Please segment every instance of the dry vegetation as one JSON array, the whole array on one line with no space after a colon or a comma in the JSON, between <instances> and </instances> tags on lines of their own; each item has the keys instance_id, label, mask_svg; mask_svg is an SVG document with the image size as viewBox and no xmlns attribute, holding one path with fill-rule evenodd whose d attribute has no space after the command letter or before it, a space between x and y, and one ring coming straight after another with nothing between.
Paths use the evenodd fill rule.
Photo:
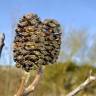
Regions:
<instances>
[{"instance_id":1,"label":"dry vegetation","mask_svg":"<svg viewBox=\"0 0 96 96\"><path fill-rule=\"evenodd\" d=\"M82 30L81 31L73 30L68 35L65 35L64 42L62 38L62 45L64 50L60 52L63 52L64 54L62 54L62 56L60 55L66 63L58 63L58 64L53 64L53 65L50 65L50 63L52 63L54 60L57 60L57 56L60 54L58 53L60 51L60 45L58 46L56 44L61 44L61 37L59 38L59 37L57 39L55 38L54 40L52 38L55 37L53 36L52 38L50 37L51 35L50 34L48 38L50 37L51 43L48 41L49 39L46 41L41 42L39 45L40 45L38 48L42 51L42 48L40 47L41 46L41 43L43 44L45 42L46 43L47 42L49 44L47 45L46 44L44 45L46 48L45 49L47 49L48 47L51 47L46 51L43 50L45 54L47 52L48 53L49 52L51 55L45 55L43 53L41 55L39 54L41 56L40 58L37 59L39 60L41 57L45 57L43 59L46 61L44 64L41 62L41 63L36 63L37 62L37 60L33 60L32 62L30 61L30 63L27 62L25 62L27 59L24 59L25 57L24 57L25 55L23 54L25 51L24 52L22 51L22 47L25 50L23 47L23 46L21 46L24 42L22 40L21 35L24 35L25 33L28 33L27 35L29 36L28 38L29 38L30 43L32 43L34 40L32 42L30 41L31 38L34 39L35 39L29 36L29 31L28 32L26 31L24 34L22 33L19 34L21 37L19 37L16 35L17 37L15 38L17 41L15 43L17 43L19 40L21 40L17 45L15 52L17 53L14 56L15 59L18 59L14 61L18 61L17 65L19 64L20 66L17 67L21 67L27 71L31 70L30 68L32 67L33 69L34 67L32 67L33 65L31 64L33 62L34 64L39 64L43 66L48 63L48 65L46 65L46 68L44 69L44 73L42 72L41 73L43 73L39 83L38 86L36 86L36 90L32 91L34 93L30 94L30 96L66 96L66 94L68 94L67 96L75 96L75 94L74 95L68 95L73 92L75 89L78 89L78 87L86 82L86 79L90 81L89 79L90 79L89 77L91 77L91 75L95 78L93 81L95 81L95 82L92 82L89 84L89 83L87 83L88 86L85 87L83 87L83 89L78 91L78 92L75 92L76 93L76 96L96 96L96 67L93 67L92 64L96 64L96 54L95 54L95 50L96 50L96 40L95 39L96 37L94 38L92 46L90 48L88 47L88 34L85 31ZM25 96L23 93L26 91L25 84L23 84L24 85L23 87L20 87L22 79L22 76L24 77L24 71L20 69L11 66L0 66L0 96L14 96L15 93L17 94L15 96ZM32 84L32 81L34 81L34 78L36 74L36 70L34 71L34 70L31 71L31 75L29 80L28 85ZM4 35L2 35L2 38L0 38L1 41L0 42L0 51L2 51L2 49L4 45L4 40L5 38ZM80 62L78 62L79 64L82 63L83 65L79 66L76 63L73 63L74 62L74 57L79 56ZM53 52L54 50L55 46L57 49L59 49L58 52L56 51L55 53ZM28 54L27 55L29 55L30 51L29 49L33 49L31 48L33 46L27 48L30 48L27 50L28 51ZM59 42L56 42L53 44L53 41L55 41L55 39L58 41L57 39L59 39L60 40ZM18 51L18 44L19 44L21 49ZM24 22L23 23L19 24L20 27L24 23L25 24ZM21 55L19 54L21 52L22 53L22 58L20 57ZM50 58L50 56L54 56L51 58L51 61L48 58ZM47 25L49 24L50 25L46 20L43 22L46 25L44 22L46 21L47 22ZM41 37L44 37L40 35L39 39L41 39ZM52 48L52 50L50 49L54 45L54 48ZM92 71L92 74L90 74L90 71ZM20 94L18 95L18 89ZM57 32L55 35L58 36ZM39 35L36 34L38 38ZM21 88L23 91L19 90ZM31 50L32 53L33 53L33 50ZM54 54L53 55L51 54L53 52ZM19 59L17 58L19 56L20 57ZM24 62L21 61L24 59ZM24 40L26 39L26 35ZM28 58L31 57L32 58L32 56L30 56ZM49 57L46 59L47 56ZM19 32L20 30L16 32ZM61 33L59 34L61 36ZM35 63L33 61L36 61ZM31 67L29 65L32 65ZM38 67L41 67L41 66L38 66ZM25 46L28 42L26 43ZM30 32L31 33L32 30ZM47 38L47 36L45 39ZM34 53L36 55L36 53ZM48 63L50 61L50 63ZM23 63L21 64L21 62ZM85 65L84 63L86 63ZM88 77L89 79L87 79ZM23 81L25 81L24 79ZM42 28L39 31L40 31ZM35 36L34 34L32 36L34 35ZM25 82L22 82L25 83ZM35 88L34 86L33 87ZM31 91L29 92L30 93ZM56 56L56 58L55 57ZM39 81L39 79L38 80Z\"/></svg>"},{"instance_id":2,"label":"dry vegetation","mask_svg":"<svg viewBox=\"0 0 96 96\"><path fill-rule=\"evenodd\" d=\"M43 75L40 81L40 83L37 88L33 94L33 95L31 94L30 96L63 96L69 92L74 89L84 81L89 75L89 70L93 70L94 75L96 72L96 68L93 67L87 64L86 64L82 66L78 66L75 64L71 62L68 62L64 64L61 63L52 65L48 65L45 70ZM19 86L21 80L22 72L22 71L16 68L12 67L5 67L7 68L1 67L0 70L0 96L13 96ZM75 96L95 96L96 92L96 84L95 84L96 82L94 82L91 84L77 95ZM33 78L35 73L36 72L32 71L30 80L31 82Z\"/></svg>"}]
</instances>

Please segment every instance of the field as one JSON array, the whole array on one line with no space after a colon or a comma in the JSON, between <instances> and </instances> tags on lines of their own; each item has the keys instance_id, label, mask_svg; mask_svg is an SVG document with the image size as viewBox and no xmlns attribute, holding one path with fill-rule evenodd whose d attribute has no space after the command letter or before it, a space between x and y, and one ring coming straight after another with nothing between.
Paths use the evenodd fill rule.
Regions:
<instances>
[{"instance_id":1,"label":"field","mask_svg":"<svg viewBox=\"0 0 96 96\"><path fill-rule=\"evenodd\" d=\"M52 65L50 65L46 66L44 73L42 76L42 77L37 88L34 93L29 96L65 96L65 94L66 94L77 87L80 84L89 76L89 71L92 70L95 75L96 71L96 68L93 67L87 64L86 64L82 66L78 66L75 64L71 62L66 62L68 63L60 63ZM22 71L19 69L12 67L9 66L5 67L1 66L0 69L0 96L13 96L16 92L20 83L22 74ZM83 91L79 92L79 94L75 96L95 96L96 92L96 82L94 82L88 86ZM31 77L30 80L31 82L34 77L35 71L32 71Z\"/></svg>"}]
</instances>

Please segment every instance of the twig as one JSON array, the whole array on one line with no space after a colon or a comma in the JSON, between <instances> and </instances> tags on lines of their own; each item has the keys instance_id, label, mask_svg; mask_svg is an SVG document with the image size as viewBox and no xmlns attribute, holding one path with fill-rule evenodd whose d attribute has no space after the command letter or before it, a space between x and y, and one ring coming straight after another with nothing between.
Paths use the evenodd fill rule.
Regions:
<instances>
[{"instance_id":1,"label":"twig","mask_svg":"<svg viewBox=\"0 0 96 96\"><path fill-rule=\"evenodd\" d=\"M40 80L40 78L42 74L43 70L42 71L42 67L40 67L39 70L38 70L36 75L33 81L25 90L23 96L28 96L32 91L33 93L38 84Z\"/></svg>"},{"instance_id":2,"label":"twig","mask_svg":"<svg viewBox=\"0 0 96 96\"><path fill-rule=\"evenodd\" d=\"M32 83L26 88L26 86L28 82L30 75L29 73L24 71L24 77L23 75L22 80L19 88L17 92L14 96L28 96L32 91L33 93L38 84L42 73L43 71L42 67L40 67L37 71L37 73Z\"/></svg>"},{"instance_id":3,"label":"twig","mask_svg":"<svg viewBox=\"0 0 96 96\"><path fill-rule=\"evenodd\" d=\"M23 96L24 91L28 81L30 76L30 73L24 71L24 77L23 75L22 80L19 88L17 92L14 96Z\"/></svg>"},{"instance_id":4,"label":"twig","mask_svg":"<svg viewBox=\"0 0 96 96\"><path fill-rule=\"evenodd\" d=\"M4 33L0 33L0 55L1 57L1 53L3 48L5 44L4 45L5 35Z\"/></svg>"},{"instance_id":5,"label":"twig","mask_svg":"<svg viewBox=\"0 0 96 96\"><path fill-rule=\"evenodd\" d=\"M84 82L75 89L65 96L74 96L79 92L85 88L87 88L85 87L91 83L96 80L96 76L92 76L90 75Z\"/></svg>"}]
</instances>

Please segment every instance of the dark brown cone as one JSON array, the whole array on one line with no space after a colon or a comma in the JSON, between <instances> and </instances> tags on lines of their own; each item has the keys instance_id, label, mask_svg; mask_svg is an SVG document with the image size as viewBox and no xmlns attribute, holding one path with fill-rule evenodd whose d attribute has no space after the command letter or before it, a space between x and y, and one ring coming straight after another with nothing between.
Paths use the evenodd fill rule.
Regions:
<instances>
[{"instance_id":1,"label":"dark brown cone","mask_svg":"<svg viewBox=\"0 0 96 96\"><path fill-rule=\"evenodd\" d=\"M37 15L33 14L29 14L24 16L19 20L19 23L17 24L16 33L16 37L15 35L13 50L14 60L17 64L16 65L19 69L20 67L22 68L26 71L27 71L31 70L34 66L38 66L37 67L41 65L52 64L57 60L59 54L61 42L61 41L60 24L58 23L56 22L58 21L47 19L43 22L41 22Z\"/></svg>"}]
</instances>

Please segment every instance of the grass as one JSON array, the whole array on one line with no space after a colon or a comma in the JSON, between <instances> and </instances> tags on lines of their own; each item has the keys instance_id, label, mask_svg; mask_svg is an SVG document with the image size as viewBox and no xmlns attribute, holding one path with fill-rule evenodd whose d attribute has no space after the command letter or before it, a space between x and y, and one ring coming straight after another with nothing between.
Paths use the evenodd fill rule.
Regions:
<instances>
[{"instance_id":1,"label":"grass","mask_svg":"<svg viewBox=\"0 0 96 96\"><path fill-rule=\"evenodd\" d=\"M42 77L38 86L33 95L32 94L29 96L65 96L65 94L66 94L77 87L80 84L88 77L90 69L91 70L93 70L94 75L96 72L96 68L93 67L87 64L86 64L82 66L78 66L75 64L71 62L66 62L68 63L62 63L51 65L46 66L44 73ZM0 67L0 96L12 96L15 94L17 90L21 80L22 72L21 70L13 67ZM77 96L95 96L96 92L96 82L95 82L91 84L87 87L87 88L80 92ZM30 82L31 82L34 77L33 70L31 76L29 83Z\"/></svg>"}]
</instances>

